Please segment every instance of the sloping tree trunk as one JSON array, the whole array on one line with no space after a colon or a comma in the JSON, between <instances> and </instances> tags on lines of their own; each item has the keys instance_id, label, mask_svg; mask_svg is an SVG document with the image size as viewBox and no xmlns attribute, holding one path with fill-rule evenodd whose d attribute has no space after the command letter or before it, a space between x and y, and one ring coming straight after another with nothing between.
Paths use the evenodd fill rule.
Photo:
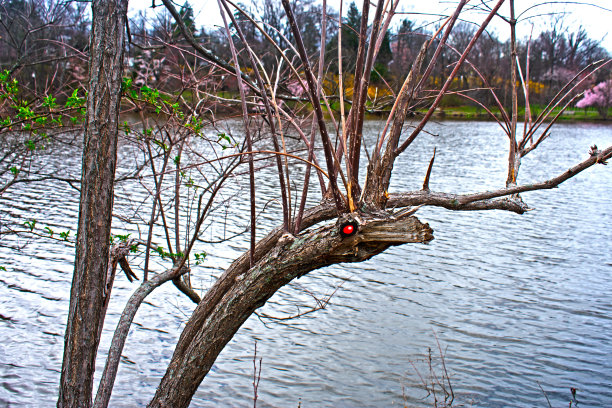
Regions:
<instances>
[{"instance_id":1,"label":"sloping tree trunk","mask_svg":"<svg viewBox=\"0 0 612 408\"><path fill-rule=\"evenodd\" d=\"M124 40L123 36L128 0L94 0L90 50L89 80L83 154L81 192L76 255L65 341L58 407L90 407L92 402L92 389L96 355L105 312L104 306L109 252L109 243L113 202L113 188L116 164L119 107L121 92Z\"/></svg>"},{"instance_id":2,"label":"sloping tree trunk","mask_svg":"<svg viewBox=\"0 0 612 408\"><path fill-rule=\"evenodd\" d=\"M280 234L280 229L272 233L258 245L255 256L256 262L250 269L247 254L235 261L209 291L194 312L180 338L168 369L149 407L188 407L193 395L219 354L245 321L281 287L315 269L342 262L362 262L392 246L408 243L427 242L434 238L430 226L421 222L406 212L395 217L388 215L366 217L353 214L342 215L336 222L295 236ZM331 204L305 216L304 224L311 225L321 218L336 217ZM354 235L343 237L340 233L341 226L353 221L357 227Z\"/></svg>"}]
</instances>

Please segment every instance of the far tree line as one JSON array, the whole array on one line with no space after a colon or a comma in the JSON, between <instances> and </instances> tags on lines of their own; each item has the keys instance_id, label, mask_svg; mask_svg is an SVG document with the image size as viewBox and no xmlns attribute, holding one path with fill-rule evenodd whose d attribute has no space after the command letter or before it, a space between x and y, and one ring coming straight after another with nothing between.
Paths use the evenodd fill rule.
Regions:
<instances>
[{"instance_id":1,"label":"far tree line","mask_svg":"<svg viewBox=\"0 0 612 408\"><path fill-rule=\"evenodd\" d=\"M0 5L0 70L5 70L33 95L51 94L68 98L76 88L84 88L91 17L83 2L54 2L50 0L9 0ZM573 28L566 25L562 15L550 15L543 30L539 34L517 40L518 59L523 77L527 74L531 103L536 105L550 99L585 66L610 56L598 40L590 37L584 27ZM183 53L188 47L171 15L164 7L139 12L129 20L125 75L133 80L135 85L170 91L174 89L183 69L205 69L208 63ZM384 102L399 91L404 76L422 45L437 30L436 23L425 23L405 18L385 35L375 62L371 80L374 89L369 96L379 102L382 110L389 108ZM469 96L490 105L491 94L483 88L495 88L504 106L510 106L511 79L504 67L509 66L510 45L493 31L481 36L470 54L469 64L462 68L451 90L469 90ZM280 59L279 52L252 23L251 18L258 22L270 38L283 49L291 47L293 36L282 7L276 0L259 0L239 5L233 16L245 40L257 54L266 68L275 66ZM295 2L295 18L304 33L304 44L313 61L318 58L321 35L322 2L311 0L299 0ZM450 64L467 45L477 29L476 25L464 21L457 24L440 56L429 81L432 89L438 86L453 68ZM198 27L192 6L186 1L179 11L187 27L202 46L210 50L221 60L230 61L232 57L223 29ZM342 14L342 72L352 72L355 68L361 14L353 1ZM324 84L328 94L333 94L338 88L338 10L327 9L326 74ZM234 78L220 71L210 90L217 93L235 88ZM610 71L603 70L582 84L583 91L610 79ZM471 99L451 94L446 96L442 105L471 105ZM344 77L345 91L349 97L352 92L352 77ZM242 41L235 35L235 42L239 47ZM477 68L481 75L475 75L473 67ZM248 59L245 52L238 57ZM280 75L290 75L286 70ZM292 89L285 89L291 95Z\"/></svg>"}]
</instances>

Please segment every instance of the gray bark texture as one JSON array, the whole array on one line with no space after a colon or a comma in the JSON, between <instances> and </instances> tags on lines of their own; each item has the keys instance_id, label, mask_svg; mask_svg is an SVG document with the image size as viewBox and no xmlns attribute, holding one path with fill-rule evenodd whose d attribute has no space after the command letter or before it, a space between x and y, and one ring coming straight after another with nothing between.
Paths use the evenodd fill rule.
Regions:
<instances>
[{"instance_id":1,"label":"gray bark texture","mask_svg":"<svg viewBox=\"0 0 612 408\"><path fill-rule=\"evenodd\" d=\"M113 186L116 166L119 104L120 104L124 41L123 33L127 8L127 0L94 0L92 5L93 13L90 49L89 83L82 167L82 181L75 266L72 284L59 392L58 407L90 407L92 403L93 376L98 345L100 328L104 320L105 288L109 255L109 242L113 201Z\"/></svg>"},{"instance_id":2,"label":"gray bark texture","mask_svg":"<svg viewBox=\"0 0 612 408\"><path fill-rule=\"evenodd\" d=\"M210 290L195 310L180 338L170 364L149 407L188 407L194 393L224 347L253 312L260 307L281 287L315 269L342 262L361 262L368 259L392 246L408 243L426 242L433 239L433 232L428 225L409 215L395 216L381 213L377 216L343 215L337 221L315 229L305 231L296 236L286 234L272 233L258 244L255 255L256 263L249 269L247 254L236 260ZM344 238L339 234L340 226L347 221L357 222L359 231L354 235ZM323 212L311 213L304 220L311 224L317 215L322 216ZM330 218L335 215L327 213Z\"/></svg>"}]
</instances>

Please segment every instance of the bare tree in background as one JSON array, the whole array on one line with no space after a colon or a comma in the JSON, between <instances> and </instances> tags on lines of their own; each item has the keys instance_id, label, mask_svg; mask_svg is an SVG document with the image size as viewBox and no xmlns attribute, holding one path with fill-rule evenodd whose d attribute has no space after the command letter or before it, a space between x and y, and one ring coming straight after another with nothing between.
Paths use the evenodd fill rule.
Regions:
<instances>
[{"instance_id":1,"label":"bare tree in background","mask_svg":"<svg viewBox=\"0 0 612 408\"><path fill-rule=\"evenodd\" d=\"M86 65L87 57L85 53L88 45L89 31L89 21L87 17L87 8L84 3L28 0L12 0L0 3L0 68L8 70L13 77L17 78L28 95L51 94L74 88L74 81L79 80L80 74L85 78L85 72L80 72Z\"/></svg>"}]
</instances>

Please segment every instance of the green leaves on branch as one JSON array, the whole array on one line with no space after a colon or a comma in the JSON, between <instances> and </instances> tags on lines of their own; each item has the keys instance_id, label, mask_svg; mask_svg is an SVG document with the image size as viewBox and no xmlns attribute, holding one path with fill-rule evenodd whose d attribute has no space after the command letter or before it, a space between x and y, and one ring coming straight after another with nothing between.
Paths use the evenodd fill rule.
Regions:
<instances>
[{"instance_id":1,"label":"green leaves on branch","mask_svg":"<svg viewBox=\"0 0 612 408\"><path fill-rule=\"evenodd\" d=\"M177 102L170 105L171 108L173 113L178 116L181 121L184 117L184 113L180 110L180 106L178 102Z\"/></svg>"},{"instance_id":2,"label":"green leaves on branch","mask_svg":"<svg viewBox=\"0 0 612 408\"><path fill-rule=\"evenodd\" d=\"M145 86L141 87L141 92L145 100L146 101L154 105L156 104L159 98L159 91L156 89L151 88L145 85Z\"/></svg>"},{"instance_id":3,"label":"green leaves on branch","mask_svg":"<svg viewBox=\"0 0 612 408\"><path fill-rule=\"evenodd\" d=\"M16 116L21 119L25 120L34 118L36 115L29 106L25 105L28 102L21 102L26 106L15 106L18 112Z\"/></svg>"},{"instance_id":4,"label":"green leaves on branch","mask_svg":"<svg viewBox=\"0 0 612 408\"><path fill-rule=\"evenodd\" d=\"M180 119L184 119L184 112L181 111L179 102L170 102L170 97L160 94L160 90L145 85L139 88L134 86L133 80L130 78L124 78L122 82L122 94L132 100L133 102L140 103L145 106L140 106L141 109L147 106L156 112L156 114L164 113L170 116L175 115Z\"/></svg>"},{"instance_id":5,"label":"green leaves on branch","mask_svg":"<svg viewBox=\"0 0 612 408\"><path fill-rule=\"evenodd\" d=\"M56 98L50 95L45 97L44 97L42 106L47 108L52 109L56 108L58 106L56 102Z\"/></svg>"},{"instance_id":6,"label":"green leaves on branch","mask_svg":"<svg viewBox=\"0 0 612 408\"><path fill-rule=\"evenodd\" d=\"M116 241L121 242L126 242L129 238L131 234L123 234L125 235L119 234L111 234L110 237L110 244L113 245Z\"/></svg>"},{"instance_id":7,"label":"green leaves on branch","mask_svg":"<svg viewBox=\"0 0 612 408\"><path fill-rule=\"evenodd\" d=\"M185 127L193 131L195 134L200 135L202 130L204 127L203 120L194 116L185 124Z\"/></svg>"},{"instance_id":8,"label":"green leaves on branch","mask_svg":"<svg viewBox=\"0 0 612 408\"><path fill-rule=\"evenodd\" d=\"M11 78L8 70L0 72L0 132L6 129L10 131L17 130L39 134L40 129L52 127L63 127L62 117L66 116L75 124L82 122L86 113L84 97L79 96L79 89L74 89L63 107L59 105L55 96L46 94L42 99L36 98L28 100L20 95L20 87L17 79ZM19 128L14 129L14 125L20 125ZM31 150L31 146L26 146Z\"/></svg>"},{"instance_id":9,"label":"green leaves on branch","mask_svg":"<svg viewBox=\"0 0 612 408\"><path fill-rule=\"evenodd\" d=\"M154 107L156 114L161 113L163 100L160 99L159 91L157 89L153 89L146 86L141 87L141 93L144 100L146 102Z\"/></svg>"},{"instance_id":10,"label":"green leaves on branch","mask_svg":"<svg viewBox=\"0 0 612 408\"><path fill-rule=\"evenodd\" d=\"M194 180L190 177L189 176L187 182L185 182L185 186L188 188L195 188L197 191L198 186L196 185ZM182 174L183 177L186 175Z\"/></svg>"},{"instance_id":11,"label":"green leaves on branch","mask_svg":"<svg viewBox=\"0 0 612 408\"><path fill-rule=\"evenodd\" d=\"M66 108L76 108L83 107L85 103L85 98L82 98L78 96L78 89L75 89L67 100L65 104Z\"/></svg>"},{"instance_id":12,"label":"green leaves on branch","mask_svg":"<svg viewBox=\"0 0 612 408\"><path fill-rule=\"evenodd\" d=\"M23 224L29 231L34 233L36 229L37 221L38 220L32 219L24 222ZM43 233L48 235L50 239L54 237L55 232L50 226L45 226L42 230ZM69 241L70 231L71 230L67 230L59 233L59 239L65 241ZM37 234L41 234L37 232Z\"/></svg>"},{"instance_id":13,"label":"green leaves on branch","mask_svg":"<svg viewBox=\"0 0 612 408\"><path fill-rule=\"evenodd\" d=\"M223 150L230 148L237 147L238 143L233 140L232 139L232 138L225 133L219 133L217 143L221 146ZM227 146L224 142L225 142L229 143L228 144Z\"/></svg>"},{"instance_id":14,"label":"green leaves on branch","mask_svg":"<svg viewBox=\"0 0 612 408\"><path fill-rule=\"evenodd\" d=\"M31 220L24 222L24 226L25 226L32 232L34 229L37 221L35 220Z\"/></svg>"},{"instance_id":15,"label":"green leaves on branch","mask_svg":"<svg viewBox=\"0 0 612 408\"><path fill-rule=\"evenodd\" d=\"M169 147L164 143L156 139L154 139L153 142L155 144L161 148L165 151L168 151L169 149Z\"/></svg>"},{"instance_id":16,"label":"green leaves on branch","mask_svg":"<svg viewBox=\"0 0 612 408\"><path fill-rule=\"evenodd\" d=\"M58 97L54 95L48 95L30 100L21 97L19 81L11 77L10 71L5 70L0 73L0 133L4 130L29 132L33 134L39 134L40 129L64 126L64 122L67 118L73 126L83 123L86 113L86 99L87 93L80 89L72 89L62 106L58 101ZM164 94L157 89L147 86L135 87L132 78L124 78L122 82L122 94L136 104L139 109L145 109L156 114L166 115L164 119L177 118L179 126L189 129L199 136L204 126L202 119L185 114L181 108L181 104L175 96ZM129 135L135 131L126 120L121 126L122 130ZM148 137L152 137L152 128L141 131Z\"/></svg>"},{"instance_id":17,"label":"green leaves on branch","mask_svg":"<svg viewBox=\"0 0 612 408\"><path fill-rule=\"evenodd\" d=\"M179 259L183 257L184 255L185 254L181 252L175 253L166 252L163 247L159 246L154 249L151 250L152 252L157 254L163 259L169 258L174 259Z\"/></svg>"},{"instance_id":18,"label":"green leaves on branch","mask_svg":"<svg viewBox=\"0 0 612 408\"><path fill-rule=\"evenodd\" d=\"M166 252L163 247L159 246L151 250L151 253L156 254L160 256L162 260L169 258L175 260L182 259L185 255L183 252L173 253ZM195 263L196 265L200 265L204 263L206 256L207 258L207 252L203 251L199 253L194 253Z\"/></svg>"},{"instance_id":19,"label":"green leaves on branch","mask_svg":"<svg viewBox=\"0 0 612 408\"><path fill-rule=\"evenodd\" d=\"M123 78L121 88L122 94L128 95L132 97L133 99L137 99L138 96L136 90L132 88L133 80L130 78Z\"/></svg>"},{"instance_id":20,"label":"green leaves on branch","mask_svg":"<svg viewBox=\"0 0 612 408\"><path fill-rule=\"evenodd\" d=\"M200 265L203 264L205 259L207 255L207 253L203 251L204 252L198 253L194 253L195 258L196 262L195 261L196 265Z\"/></svg>"},{"instance_id":21,"label":"green leaves on branch","mask_svg":"<svg viewBox=\"0 0 612 408\"><path fill-rule=\"evenodd\" d=\"M85 98L79 97L78 93L78 89L74 89L72 93L68 98L66 102L65 107L69 109L77 109L77 116L69 116L69 117L73 124L77 124L78 122L83 120L83 119L86 114L85 102Z\"/></svg>"},{"instance_id":22,"label":"green leaves on branch","mask_svg":"<svg viewBox=\"0 0 612 408\"><path fill-rule=\"evenodd\" d=\"M110 237L110 244L112 245L116 243L114 242L127 242L131 234L111 234ZM138 252L138 247L139 243L135 243L130 245L130 249L128 250L132 253L134 253Z\"/></svg>"},{"instance_id":23,"label":"green leaves on branch","mask_svg":"<svg viewBox=\"0 0 612 408\"><path fill-rule=\"evenodd\" d=\"M14 97L19 93L18 82L16 78L10 79L10 72L7 70L3 70L5 71L0 72L0 100L9 98Z\"/></svg>"},{"instance_id":24,"label":"green leaves on branch","mask_svg":"<svg viewBox=\"0 0 612 408\"><path fill-rule=\"evenodd\" d=\"M124 131L126 135L129 135L131 132L131 128L128 122L126 121L124 121L120 126L120 128Z\"/></svg>"}]
</instances>

